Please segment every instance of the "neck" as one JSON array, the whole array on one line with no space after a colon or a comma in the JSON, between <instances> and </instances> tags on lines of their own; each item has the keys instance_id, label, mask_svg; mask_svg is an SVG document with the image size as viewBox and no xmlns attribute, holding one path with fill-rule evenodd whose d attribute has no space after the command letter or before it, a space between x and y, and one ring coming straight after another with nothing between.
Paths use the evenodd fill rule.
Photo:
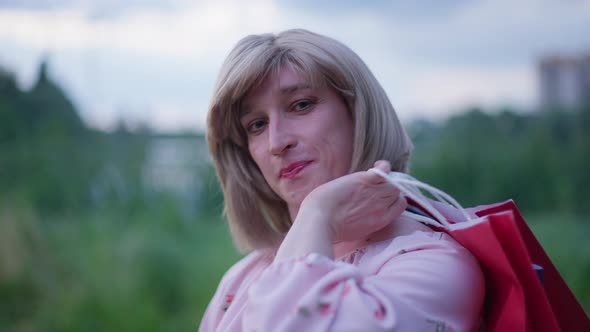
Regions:
<instances>
[{"instance_id":1,"label":"neck","mask_svg":"<svg viewBox=\"0 0 590 332\"><path fill-rule=\"evenodd\" d=\"M299 205L295 206L295 207L291 205L288 205L288 209L291 221L292 224L294 222L297 215L299 211Z\"/></svg>"}]
</instances>

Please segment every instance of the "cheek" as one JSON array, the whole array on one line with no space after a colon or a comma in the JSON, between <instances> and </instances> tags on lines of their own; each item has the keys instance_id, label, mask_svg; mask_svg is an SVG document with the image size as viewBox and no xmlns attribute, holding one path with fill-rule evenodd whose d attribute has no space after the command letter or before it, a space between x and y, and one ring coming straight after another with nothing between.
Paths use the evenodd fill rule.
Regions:
<instances>
[{"instance_id":1,"label":"cheek","mask_svg":"<svg viewBox=\"0 0 590 332\"><path fill-rule=\"evenodd\" d=\"M333 134L329 136L329 144L333 160L337 164L337 168L340 170L344 169L345 171L349 170L352 158L353 142L354 144L353 133L352 128L349 128L349 124L343 125L335 128L331 131Z\"/></svg>"},{"instance_id":2,"label":"cheek","mask_svg":"<svg viewBox=\"0 0 590 332\"><path fill-rule=\"evenodd\" d=\"M249 143L248 148L250 154L255 163L260 167L261 156L259 147L254 143Z\"/></svg>"},{"instance_id":3,"label":"cheek","mask_svg":"<svg viewBox=\"0 0 590 332\"><path fill-rule=\"evenodd\" d=\"M320 159L323 160L323 165L324 171L328 177L326 180L331 180L347 174L350 169L352 157L352 138L349 136L343 133L331 131L332 134L319 136L316 141ZM325 133L330 131L324 131Z\"/></svg>"},{"instance_id":4,"label":"cheek","mask_svg":"<svg viewBox=\"0 0 590 332\"><path fill-rule=\"evenodd\" d=\"M339 140L335 141L333 145L333 155L334 159L335 167L338 171L339 175L343 175L348 173L351 165L352 155L352 139L348 136L341 136Z\"/></svg>"},{"instance_id":5,"label":"cheek","mask_svg":"<svg viewBox=\"0 0 590 332\"><path fill-rule=\"evenodd\" d=\"M264 149L259 145L254 142L248 145L250 155L258 167L262 172L263 176L268 180L267 174L268 172L269 163L266 158L266 156L264 152Z\"/></svg>"}]
</instances>

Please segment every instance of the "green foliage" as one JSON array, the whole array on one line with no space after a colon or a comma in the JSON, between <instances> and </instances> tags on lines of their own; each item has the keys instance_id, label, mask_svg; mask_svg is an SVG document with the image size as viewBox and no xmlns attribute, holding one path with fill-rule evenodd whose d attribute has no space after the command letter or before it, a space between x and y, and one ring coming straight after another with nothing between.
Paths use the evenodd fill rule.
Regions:
<instances>
[{"instance_id":1,"label":"green foliage","mask_svg":"<svg viewBox=\"0 0 590 332\"><path fill-rule=\"evenodd\" d=\"M29 91L21 91L10 73L0 70L0 300L0 331L194 331L224 271L238 258L222 218L223 197L212 166L204 163L194 169L202 183L201 190L183 201L176 193L148 189L144 184L146 152L153 135L147 130L132 132L121 126L111 134L86 128L66 95L47 75L47 64L42 64L37 84ZM583 215L589 212L590 162L590 106L574 111L547 111L535 114L524 114L509 110L491 114L475 109L456 116L441 124L419 121L409 125L416 146L411 169L415 176L447 191L465 205L475 205L513 198L530 215L531 227L586 309L590 309L590 251L584 240L590 235L590 225ZM203 136L175 135L177 139L195 138L195 145L205 145Z\"/></svg>"},{"instance_id":2,"label":"green foliage","mask_svg":"<svg viewBox=\"0 0 590 332\"><path fill-rule=\"evenodd\" d=\"M85 134L86 130L74 106L64 93L62 89L50 80L47 75L47 62L41 64L37 82L30 91L23 92L18 89L15 79L10 73L0 70L0 114L1 126L0 143L9 142L27 137L37 137L42 139L67 136L71 138L75 138Z\"/></svg>"},{"instance_id":3,"label":"green foliage","mask_svg":"<svg viewBox=\"0 0 590 332\"><path fill-rule=\"evenodd\" d=\"M122 219L118 212L101 211L71 218L39 220L25 206L15 207L11 204L1 204L0 209L0 244L2 249L0 257L0 331L194 331L223 273L238 257L233 248L226 228L221 219L203 220L188 225L174 214L149 217L149 211L132 219Z\"/></svg>"},{"instance_id":4,"label":"green foliage","mask_svg":"<svg viewBox=\"0 0 590 332\"><path fill-rule=\"evenodd\" d=\"M199 205L202 216L208 217L212 217L221 215L223 211L223 193L212 165L208 165L200 170L200 177L204 186L202 192L202 198Z\"/></svg>"},{"instance_id":5,"label":"green foliage","mask_svg":"<svg viewBox=\"0 0 590 332\"><path fill-rule=\"evenodd\" d=\"M118 213L111 215L107 212L80 216L74 219L37 220L24 206L12 208L2 204L0 220L0 294L3 300L0 304L0 330L13 331L194 331L223 273L238 257L233 250L226 228L220 219L203 220L188 225L172 214L166 218L143 215L129 220L122 220ZM527 216L532 229L586 310L590 309L590 291L587 282L590 271L590 247L581 245L590 234L590 224L575 216L554 214ZM555 232L555 224L559 225L560 232Z\"/></svg>"},{"instance_id":6,"label":"green foliage","mask_svg":"<svg viewBox=\"0 0 590 332\"><path fill-rule=\"evenodd\" d=\"M586 170L590 167L590 105L575 111L550 111L532 114L519 114L508 110L495 114L488 114L476 109L452 118L440 126L423 122L409 127L416 144L411 172L417 177L447 191L466 205L475 205L513 198L522 209L530 211L559 211L569 213L590 213L590 206L586 204L590 197L587 189L590 185L590 178Z\"/></svg>"},{"instance_id":7,"label":"green foliage","mask_svg":"<svg viewBox=\"0 0 590 332\"><path fill-rule=\"evenodd\" d=\"M588 282L590 275L590 246L586 245L587 240L590 235L590 224L586 218L573 215L553 213L555 214L533 214L526 216L532 230L538 239L566 282L588 314L590 311L590 285Z\"/></svg>"}]
</instances>

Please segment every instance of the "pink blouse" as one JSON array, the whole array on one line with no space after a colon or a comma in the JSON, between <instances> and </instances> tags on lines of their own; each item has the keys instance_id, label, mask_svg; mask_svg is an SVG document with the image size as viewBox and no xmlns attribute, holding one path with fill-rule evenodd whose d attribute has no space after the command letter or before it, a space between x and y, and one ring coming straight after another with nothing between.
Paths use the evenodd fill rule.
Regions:
<instances>
[{"instance_id":1,"label":"pink blouse","mask_svg":"<svg viewBox=\"0 0 590 332\"><path fill-rule=\"evenodd\" d=\"M366 245L335 260L314 253L273 263L274 252L262 250L252 252L232 267L224 276L201 322L199 332L218 331L275 332L288 331L477 331L480 324L480 316L485 290L484 277L477 262L470 253L446 234L425 229L421 229Z\"/></svg>"}]
</instances>

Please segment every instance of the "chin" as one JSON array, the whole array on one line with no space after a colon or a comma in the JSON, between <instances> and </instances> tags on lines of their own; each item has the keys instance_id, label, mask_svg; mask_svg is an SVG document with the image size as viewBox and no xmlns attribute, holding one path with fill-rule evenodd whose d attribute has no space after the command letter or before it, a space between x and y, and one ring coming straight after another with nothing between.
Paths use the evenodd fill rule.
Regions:
<instances>
[{"instance_id":1,"label":"chin","mask_svg":"<svg viewBox=\"0 0 590 332\"><path fill-rule=\"evenodd\" d=\"M284 190L282 195L278 195L290 206L299 206L303 201L313 190L327 181L317 181L317 178L315 182L309 183L304 184L300 187L296 189L292 188L292 189L288 191Z\"/></svg>"}]
</instances>

